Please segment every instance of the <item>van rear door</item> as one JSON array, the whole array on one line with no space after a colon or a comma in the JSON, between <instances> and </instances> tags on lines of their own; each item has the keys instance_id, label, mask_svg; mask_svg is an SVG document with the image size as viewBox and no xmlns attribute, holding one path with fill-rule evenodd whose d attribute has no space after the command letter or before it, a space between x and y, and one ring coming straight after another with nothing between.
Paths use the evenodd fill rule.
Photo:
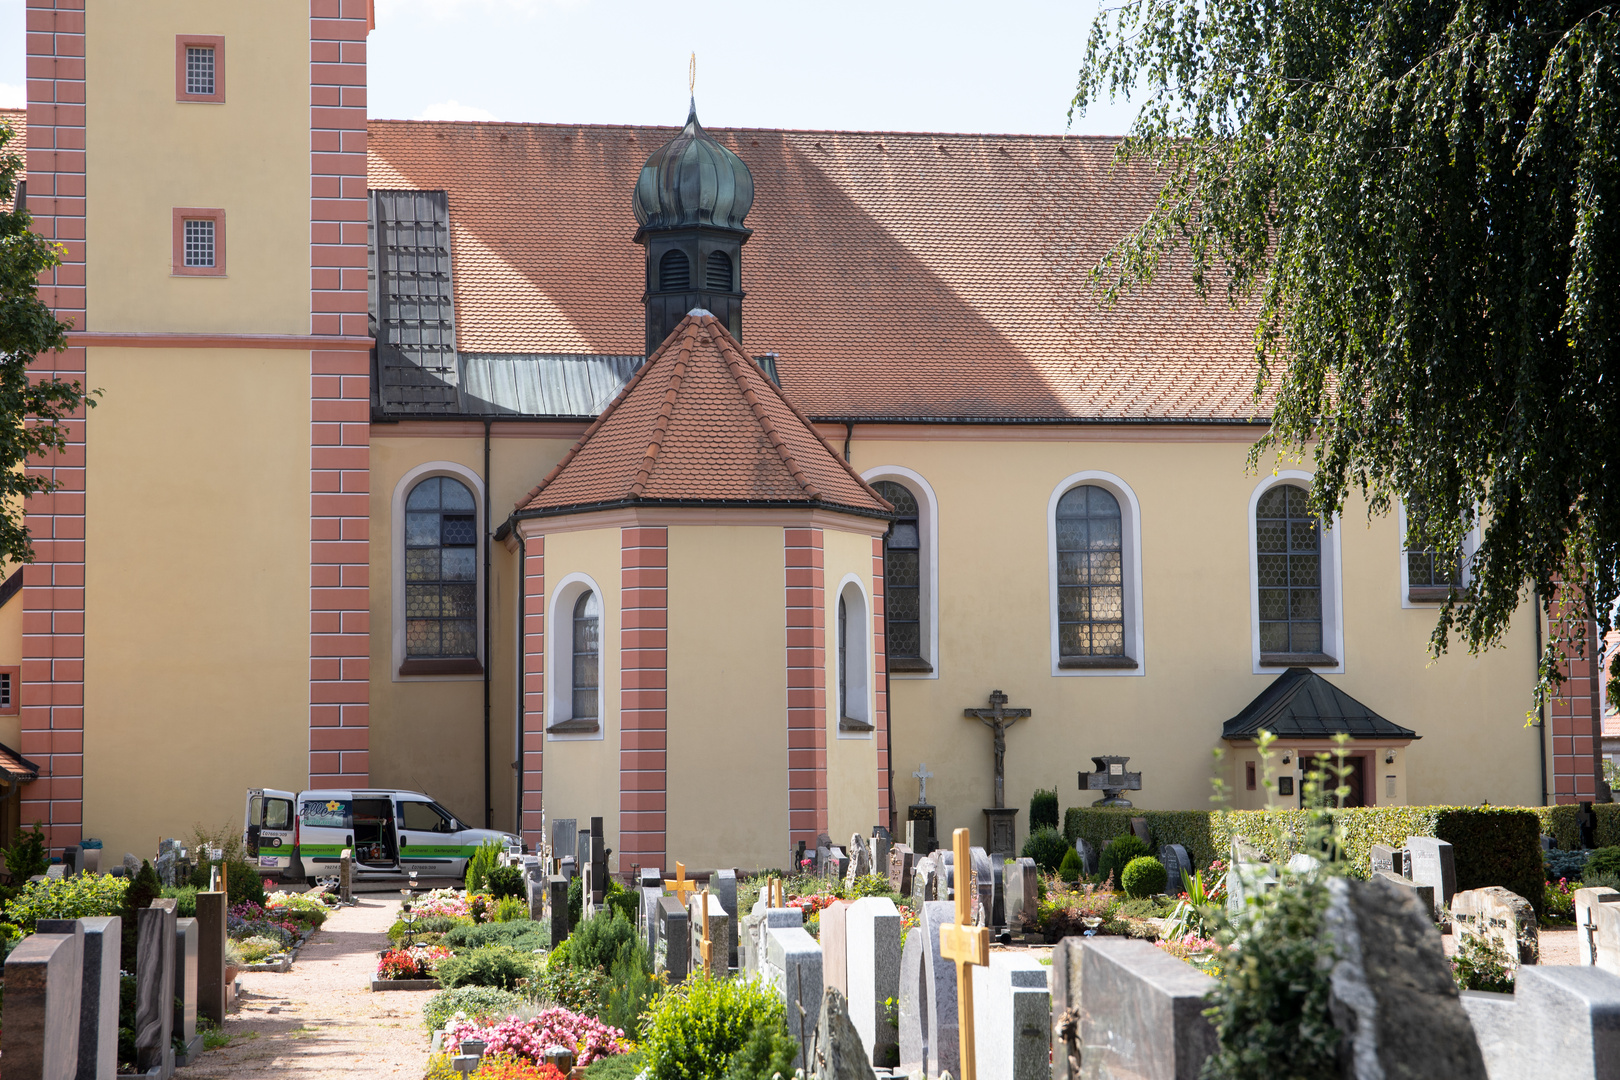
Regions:
<instances>
[{"instance_id":1,"label":"van rear door","mask_svg":"<svg viewBox=\"0 0 1620 1080\"><path fill-rule=\"evenodd\" d=\"M248 856L256 861L259 868L283 870L290 866L295 837L294 818L295 793L276 789L253 789L248 792L245 834L244 838Z\"/></svg>"}]
</instances>

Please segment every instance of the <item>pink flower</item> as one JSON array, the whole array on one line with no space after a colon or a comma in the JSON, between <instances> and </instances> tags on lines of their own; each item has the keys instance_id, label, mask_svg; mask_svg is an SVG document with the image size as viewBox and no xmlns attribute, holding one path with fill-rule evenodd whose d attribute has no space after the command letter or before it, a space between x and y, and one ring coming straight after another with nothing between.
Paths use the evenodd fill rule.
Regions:
<instances>
[{"instance_id":1,"label":"pink flower","mask_svg":"<svg viewBox=\"0 0 1620 1080\"><path fill-rule=\"evenodd\" d=\"M547 1047L562 1045L575 1050L577 1065L586 1066L605 1057L626 1052L628 1048L622 1031L563 1008L553 1008L542 1011L527 1021L512 1016L490 1026L481 1026L458 1013L445 1027L452 1044L471 1038L485 1041L487 1054L506 1052L518 1054L538 1063Z\"/></svg>"}]
</instances>

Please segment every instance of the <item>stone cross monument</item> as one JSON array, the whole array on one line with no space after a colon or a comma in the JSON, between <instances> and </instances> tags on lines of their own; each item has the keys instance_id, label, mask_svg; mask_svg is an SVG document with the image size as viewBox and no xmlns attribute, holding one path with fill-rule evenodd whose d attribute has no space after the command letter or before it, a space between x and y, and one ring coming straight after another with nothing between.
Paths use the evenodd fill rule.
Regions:
<instances>
[{"instance_id":1,"label":"stone cross monument","mask_svg":"<svg viewBox=\"0 0 1620 1080\"><path fill-rule=\"evenodd\" d=\"M1013 855L1016 850L1015 823L1016 808L1009 809L1005 805L1004 781L1005 731L1020 719L1031 717L1032 711L1026 708L1006 709L1007 696L997 688L989 696L989 708L968 708L963 711L966 718L979 720L992 730L994 758L994 806L985 810L987 825L987 850L992 854Z\"/></svg>"},{"instance_id":2,"label":"stone cross monument","mask_svg":"<svg viewBox=\"0 0 1620 1080\"><path fill-rule=\"evenodd\" d=\"M936 829L936 809L928 803L926 796L926 783L934 774L928 771L925 764L920 764L919 769L911 775L919 780L919 801L907 808L906 844L919 855L930 853L937 848Z\"/></svg>"}]
</instances>

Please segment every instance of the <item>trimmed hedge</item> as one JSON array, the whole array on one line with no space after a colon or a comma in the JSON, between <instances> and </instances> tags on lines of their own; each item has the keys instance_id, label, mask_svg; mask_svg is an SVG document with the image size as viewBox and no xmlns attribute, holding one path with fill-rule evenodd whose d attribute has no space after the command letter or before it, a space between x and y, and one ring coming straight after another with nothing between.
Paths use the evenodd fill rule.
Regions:
<instances>
[{"instance_id":1,"label":"trimmed hedge","mask_svg":"<svg viewBox=\"0 0 1620 1080\"><path fill-rule=\"evenodd\" d=\"M1572 851L1581 849L1576 817L1580 809L1575 803L1531 808L1540 820L1540 831L1552 836L1561 850ZM1597 819L1595 826L1595 847L1620 846L1620 803L1594 804L1593 809Z\"/></svg>"},{"instance_id":2,"label":"trimmed hedge","mask_svg":"<svg viewBox=\"0 0 1620 1080\"><path fill-rule=\"evenodd\" d=\"M1417 806L1352 808L1334 812L1342 825L1347 860L1357 873L1367 875L1372 844L1401 847L1409 835L1430 835L1452 843L1459 891L1495 885L1505 887L1530 901L1539 914L1543 906L1545 877L1539 838L1544 818L1538 815L1537 808ZM1129 832L1131 817L1145 817L1155 846L1182 843L1195 867L1206 867L1217 858L1227 859L1232 837L1241 836L1281 863L1287 860L1307 825L1307 812L1298 808L1261 811L1147 811L1134 809L1077 807L1066 812L1065 834L1070 843L1083 837L1100 849L1102 842ZM1600 841L1604 821L1600 816ZM1620 825L1620 816L1610 819Z\"/></svg>"}]
</instances>

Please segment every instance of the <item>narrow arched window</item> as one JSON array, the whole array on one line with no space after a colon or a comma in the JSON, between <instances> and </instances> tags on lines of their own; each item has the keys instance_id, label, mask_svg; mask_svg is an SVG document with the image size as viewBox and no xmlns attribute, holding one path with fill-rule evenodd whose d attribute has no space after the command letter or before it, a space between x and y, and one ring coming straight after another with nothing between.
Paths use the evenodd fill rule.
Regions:
<instances>
[{"instance_id":1,"label":"narrow arched window","mask_svg":"<svg viewBox=\"0 0 1620 1080\"><path fill-rule=\"evenodd\" d=\"M680 291L690 287L690 265L686 254L678 249L672 249L664 254L660 260L659 279L659 291Z\"/></svg>"},{"instance_id":2,"label":"narrow arched window","mask_svg":"<svg viewBox=\"0 0 1620 1080\"><path fill-rule=\"evenodd\" d=\"M1319 519L1310 508L1307 489L1293 484L1280 484L1263 492L1256 505L1256 540L1260 650L1262 654L1319 654L1323 653L1321 540Z\"/></svg>"},{"instance_id":3,"label":"narrow arched window","mask_svg":"<svg viewBox=\"0 0 1620 1080\"><path fill-rule=\"evenodd\" d=\"M709 256L707 263L707 287L712 290L733 291L733 267L731 257L725 251L714 251Z\"/></svg>"},{"instance_id":4,"label":"narrow arched window","mask_svg":"<svg viewBox=\"0 0 1620 1080\"><path fill-rule=\"evenodd\" d=\"M1114 495L1100 486L1087 484L1070 489L1059 500L1056 512L1059 641L1060 657L1121 657L1125 656L1122 512Z\"/></svg>"},{"instance_id":5,"label":"narrow arched window","mask_svg":"<svg viewBox=\"0 0 1620 1080\"><path fill-rule=\"evenodd\" d=\"M477 615L477 517L473 495L465 485L450 477L429 477L414 486L407 497L405 518L406 650L408 658L475 658L478 650Z\"/></svg>"},{"instance_id":6,"label":"narrow arched window","mask_svg":"<svg viewBox=\"0 0 1620 1080\"><path fill-rule=\"evenodd\" d=\"M573 612L572 682L572 716L575 720L599 718L599 702L600 604L595 591L585 591L575 602Z\"/></svg>"},{"instance_id":7,"label":"narrow arched window","mask_svg":"<svg viewBox=\"0 0 1620 1080\"><path fill-rule=\"evenodd\" d=\"M919 502L909 489L895 481L879 480L872 486L895 507L900 516L894 523L885 541L884 580L886 651L890 658L920 659L922 654L920 589L921 585Z\"/></svg>"},{"instance_id":8,"label":"narrow arched window","mask_svg":"<svg viewBox=\"0 0 1620 1080\"><path fill-rule=\"evenodd\" d=\"M837 658L839 719L849 718L849 686L850 676L848 664L848 610L845 598L840 595L837 611Z\"/></svg>"}]
</instances>

